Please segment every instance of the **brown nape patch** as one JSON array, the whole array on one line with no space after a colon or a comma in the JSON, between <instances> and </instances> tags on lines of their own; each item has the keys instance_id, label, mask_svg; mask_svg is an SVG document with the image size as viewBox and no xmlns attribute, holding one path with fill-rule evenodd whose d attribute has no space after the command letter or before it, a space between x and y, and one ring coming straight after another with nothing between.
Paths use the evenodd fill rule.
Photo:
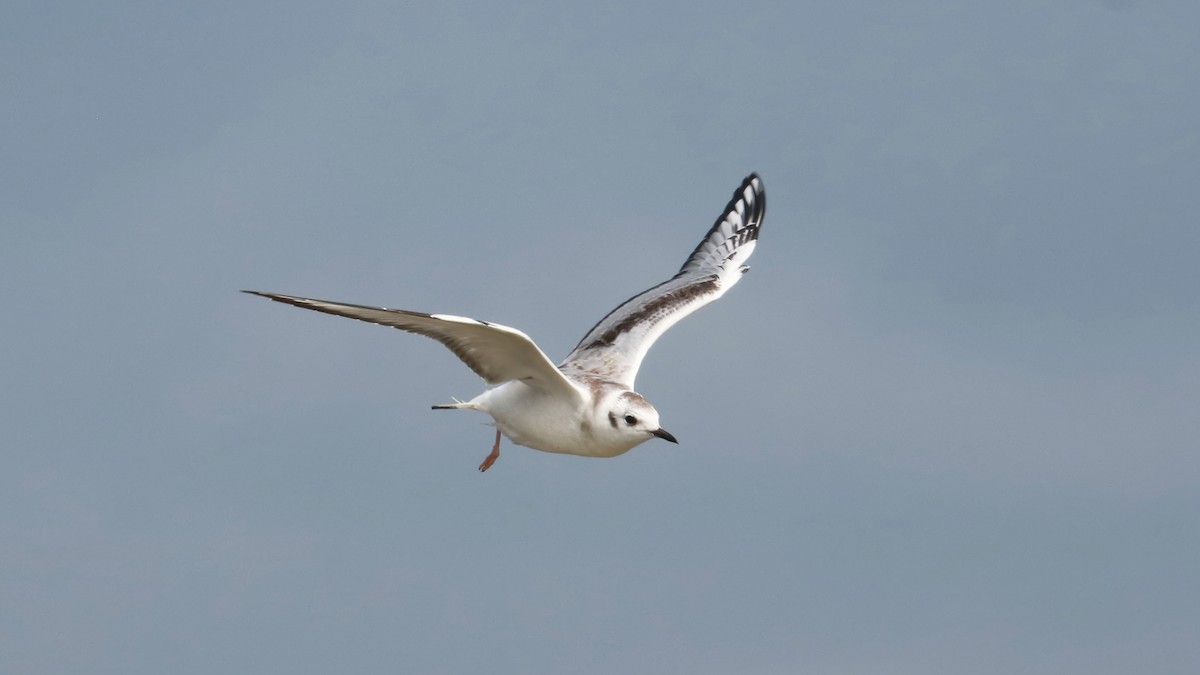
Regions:
<instances>
[{"instance_id":1,"label":"brown nape patch","mask_svg":"<svg viewBox=\"0 0 1200 675\"><path fill-rule=\"evenodd\" d=\"M647 407L651 407L648 401L638 393L631 391L626 391L620 395L620 399L630 401L635 405L643 405Z\"/></svg>"}]
</instances>

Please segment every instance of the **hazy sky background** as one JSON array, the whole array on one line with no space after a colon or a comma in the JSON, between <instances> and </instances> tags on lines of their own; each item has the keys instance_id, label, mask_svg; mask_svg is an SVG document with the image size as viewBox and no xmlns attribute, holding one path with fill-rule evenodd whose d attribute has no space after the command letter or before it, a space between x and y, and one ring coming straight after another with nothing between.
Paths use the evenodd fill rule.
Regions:
<instances>
[{"instance_id":1,"label":"hazy sky background","mask_svg":"<svg viewBox=\"0 0 1200 675\"><path fill-rule=\"evenodd\" d=\"M996 3L682 3L429 3L413 8L385 2L15 2L0 8L0 264L4 317L0 370L0 673L516 672L577 673L1196 673L1200 662L1200 4L1130 0ZM236 292L249 288L479 317L523 329L557 360L614 304L674 273L747 172L761 172L770 204L752 272L722 300L675 327L652 350L637 383L682 445L651 442L611 461L552 455L508 445L487 475L474 470L492 442L482 414L430 411L428 405L478 393L483 384L440 345L416 336L270 303Z\"/></svg>"}]
</instances>

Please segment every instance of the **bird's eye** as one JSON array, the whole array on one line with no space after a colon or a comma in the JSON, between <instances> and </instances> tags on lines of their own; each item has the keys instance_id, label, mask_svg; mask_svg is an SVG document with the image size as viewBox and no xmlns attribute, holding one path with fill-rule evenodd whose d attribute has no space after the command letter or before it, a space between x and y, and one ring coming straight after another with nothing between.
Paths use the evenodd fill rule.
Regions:
<instances>
[{"instance_id":1,"label":"bird's eye","mask_svg":"<svg viewBox=\"0 0 1200 675\"><path fill-rule=\"evenodd\" d=\"M637 418L631 415L625 415L624 420L628 426L633 426L637 424Z\"/></svg>"}]
</instances>

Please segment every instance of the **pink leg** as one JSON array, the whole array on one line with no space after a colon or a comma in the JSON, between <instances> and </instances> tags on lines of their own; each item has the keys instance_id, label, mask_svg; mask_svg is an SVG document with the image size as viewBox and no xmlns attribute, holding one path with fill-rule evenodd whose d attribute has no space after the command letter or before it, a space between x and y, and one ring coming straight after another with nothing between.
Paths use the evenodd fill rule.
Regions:
<instances>
[{"instance_id":1,"label":"pink leg","mask_svg":"<svg viewBox=\"0 0 1200 675\"><path fill-rule=\"evenodd\" d=\"M490 454L486 457L479 467L479 471L482 472L486 471L492 466L499 456L501 437L501 432L497 428L495 442Z\"/></svg>"}]
</instances>

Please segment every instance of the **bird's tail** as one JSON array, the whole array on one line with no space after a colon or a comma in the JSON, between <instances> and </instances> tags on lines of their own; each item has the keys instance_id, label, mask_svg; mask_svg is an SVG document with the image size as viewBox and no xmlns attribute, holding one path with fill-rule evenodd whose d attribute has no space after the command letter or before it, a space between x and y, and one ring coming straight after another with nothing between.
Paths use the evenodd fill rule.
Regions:
<instances>
[{"instance_id":1,"label":"bird's tail","mask_svg":"<svg viewBox=\"0 0 1200 675\"><path fill-rule=\"evenodd\" d=\"M473 406L468 402L464 402L454 397L450 397L455 401L451 404L432 405L433 410L458 409L473 409Z\"/></svg>"}]
</instances>

